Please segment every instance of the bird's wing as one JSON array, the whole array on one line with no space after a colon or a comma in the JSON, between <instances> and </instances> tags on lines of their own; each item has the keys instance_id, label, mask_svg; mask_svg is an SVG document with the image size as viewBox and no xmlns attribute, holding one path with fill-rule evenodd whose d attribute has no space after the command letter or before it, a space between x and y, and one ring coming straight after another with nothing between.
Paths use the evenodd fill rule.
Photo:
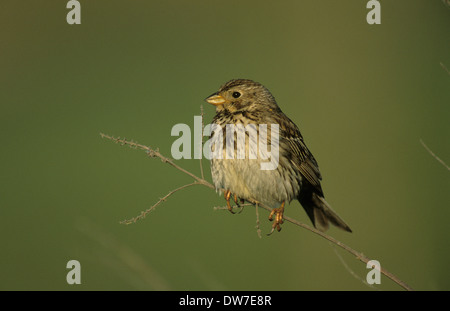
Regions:
<instances>
[{"instance_id":1,"label":"bird's wing","mask_svg":"<svg viewBox=\"0 0 450 311\"><path fill-rule=\"evenodd\" d=\"M288 156L290 156L290 160L293 164L311 185L322 192L320 181L322 179L317 162L312 154L307 147L298 128L285 114L280 123L280 144L283 139L287 147Z\"/></svg>"}]
</instances>

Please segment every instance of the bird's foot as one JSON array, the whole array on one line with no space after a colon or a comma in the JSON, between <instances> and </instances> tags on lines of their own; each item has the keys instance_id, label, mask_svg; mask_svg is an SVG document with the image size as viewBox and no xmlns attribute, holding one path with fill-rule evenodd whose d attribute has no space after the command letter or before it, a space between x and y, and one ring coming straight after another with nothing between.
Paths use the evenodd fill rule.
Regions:
<instances>
[{"instance_id":1,"label":"bird's foot","mask_svg":"<svg viewBox=\"0 0 450 311\"><path fill-rule=\"evenodd\" d=\"M271 231L268 235L272 234L276 228L278 232L281 231L281 224L283 224L283 217L285 202L283 201L280 207L272 209L272 210L269 216L269 221L273 221L274 220L273 217L275 214L275 220L272 226L272 230Z\"/></svg>"},{"instance_id":2,"label":"bird's foot","mask_svg":"<svg viewBox=\"0 0 450 311\"><path fill-rule=\"evenodd\" d=\"M242 206L240 205L244 203L244 199L239 199L236 194L232 195L231 191L230 190L226 190L225 192L224 190L224 197L227 203L227 209L233 214L235 214L234 210L233 212L233 208L231 205L230 200L232 196L236 206L241 208L238 213L242 212L243 208Z\"/></svg>"},{"instance_id":3,"label":"bird's foot","mask_svg":"<svg viewBox=\"0 0 450 311\"><path fill-rule=\"evenodd\" d=\"M227 208L232 214L236 213L232 210L232 207L230 203L231 193L231 191L229 190L225 190L224 193L224 197L227 203Z\"/></svg>"},{"instance_id":4,"label":"bird's foot","mask_svg":"<svg viewBox=\"0 0 450 311\"><path fill-rule=\"evenodd\" d=\"M233 198L236 205L236 206L240 208L241 209L237 212L240 213L241 213L244 208L245 207L240 205L244 204L245 200L241 198L238 198L236 194L234 194Z\"/></svg>"}]
</instances>

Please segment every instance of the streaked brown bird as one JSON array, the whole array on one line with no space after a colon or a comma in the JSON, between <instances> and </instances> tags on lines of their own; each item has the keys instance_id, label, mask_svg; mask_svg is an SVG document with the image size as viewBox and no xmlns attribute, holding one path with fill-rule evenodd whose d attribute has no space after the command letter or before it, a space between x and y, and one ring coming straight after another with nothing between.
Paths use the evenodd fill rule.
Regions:
<instances>
[{"instance_id":1,"label":"streaked brown bird","mask_svg":"<svg viewBox=\"0 0 450 311\"><path fill-rule=\"evenodd\" d=\"M261 203L273 209L268 220L274 220L271 233L276 229L280 232L285 204L296 198L301 204L315 227L322 231L327 230L330 222L334 225L346 231L351 232L350 228L333 210L325 200L320 182L322 178L317 162L307 147L298 128L281 110L269 90L259 83L248 79L234 79L221 86L219 90L205 99L209 103L216 106L216 114L212 123L219 125L222 133L215 131L211 134L212 140L222 137L224 143L219 146L223 148L221 157L211 157L211 171L214 184L217 190L223 190L228 209L232 212L231 197L238 204L245 201ZM236 157L238 145L237 133L227 136L227 124L247 126L252 123L257 132L257 137L261 138L261 125L267 125L266 139L269 146L273 140L270 125L278 124L278 164L275 169L263 170L260 164L268 158L257 152L255 157L250 157L252 145L250 131L245 131L245 158ZM230 138L234 143L234 157L230 158L226 156L226 144ZM213 154L217 145L211 144Z\"/></svg>"}]
</instances>

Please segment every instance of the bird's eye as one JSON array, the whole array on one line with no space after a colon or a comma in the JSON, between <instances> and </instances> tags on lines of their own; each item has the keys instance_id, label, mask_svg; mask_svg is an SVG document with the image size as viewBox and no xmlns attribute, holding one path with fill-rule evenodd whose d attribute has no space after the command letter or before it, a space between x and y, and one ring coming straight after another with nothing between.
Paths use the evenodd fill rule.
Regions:
<instances>
[{"instance_id":1,"label":"bird's eye","mask_svg":"<svg viewBox=\"0 0 450 311\"><path fill-rule=\"evenodd\" d=\"M239 98L241 95L241 93L237 92L233 92L232 96L235 98Z\"/></svg>"}]
</instances>

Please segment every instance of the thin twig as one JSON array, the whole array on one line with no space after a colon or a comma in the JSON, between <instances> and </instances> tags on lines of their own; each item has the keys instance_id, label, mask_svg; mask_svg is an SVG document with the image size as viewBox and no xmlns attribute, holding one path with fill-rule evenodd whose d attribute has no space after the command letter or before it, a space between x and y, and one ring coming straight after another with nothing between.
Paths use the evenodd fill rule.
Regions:
<instances>
[{"instance_id":1,"label":"thin twig","mask_svg":"<svg viewBox=\"0 0 450 311\"><path fill-rule=\"evenodd\" d=\"M333 243L329 242L330 246L332 247L334 252L339 259L346 270L356 279L360 281L365 285L375 290L380 290L380 289L368 283L356 273L352 270L342 256L341 256Z\"/></svg>"},{"instance_id":2,"label":"thin twig","mask_svg":"<svg viewBox=\"0 0 450 311\"><path fill-rule=\"evenodd\" d=\"M195 179L198 183L208 187L212 189L216 188L210 183L203 179L184 169L178 165L173 162L173 160L166 157L161 154L158 149L153 149L149 147L132 141L128 141L124 138L122 139L119 137L115 137L100 133L101 138L106 138L116 143L123 145L127 145L134 149L140 149L145 151L149 157L156 157L160 158L163 163L166 163L186 174Z\"/></svg>"},{"instance_id":3,"label":"thin twig","mask_svg":"<svg viewBox=\"0 0 450 311\"><path fill-rule=\"evenodd\" d=\"M203 142L204 126L204 114L203 105L200 106L201 116L201 122L202 120L201 129L201 141L200 150L200 154L203 154L202 150L203 146ZM204 173L202 163L202 157L200 157L199 162L200 162L200 166L201 178L204 179Z\"/></svg>"},{"instance_id":4,"label":"thin twig","mask_svg":"<svg viewBox=\"0 0 450 311\"><path fill-rule=\"evenodd\" d=\"M237 208L243 209L243 207L248 206L254 206L254 204L250 203L247 203L243 204L238 205L240 206L236 205L233 205L232 208L233 210ZM228 210L228 207L226 206L216 206L212 208L215 210Z\"/></svg>"},{"instance_id":5,"label":"thin twig","mask_svg":"<svg viewBox=\"0 0 450 311\"><path fill-rule=\"evenodd\" d=\"M309 226L289 217L284 216L284 220L285 220L312 232L340 247L356 257L356 259L360 260L366 264L370 261L370 258L359 252L353 249L345 244L326 234L314 228ZM385 269L380 266L380 272L386 276L405 289L409 291L413 290L411 287L394 275ZM264 206L260 206L267 210L271 212L271 209Z\"/></svg>"},{"instance_id":6,"label":"thin twig","mask_svg":"<svg viewBox=\"0 0 450 311\"><path fill-rule=\"evenodd\" d=\"M195 182L191 184L186 185L174 190L177 191L192 185L197 184L203 185L211 189L216 189L213 185L204 179L199 177L175 164L172 160L162 155L158 150L154 150L147 146L123 139L117 138L101 133L101 138L106 138L117 143L146 151L150 157L159 157L163 162L168 164L186 174L194 178ZM323 232L316 229L287 216L284 216L284 220L312 232L338 246L354 256L359 260L367 264L370 259L366 256ZM396 276L380 266L380 272L406 290L413 290L412 288ZM258 202L249 202L270 212L272 209ZM134 218L137 220L142 218L142 214ZM165 198L160 199L160 201L164 201L166 197L167 197L173 193L169 193ZM161 202L157 202L156 206ZM152 211L152 207L148 209ZM129 223L135 222L133 220Z\"/></svg>"},{"instance_id":7,"label":"thin twig","mask_svg":"<svg viewBox=\"0 0 450 311\"><path fill-rule=\"evenodd\" d=\"M200 183L196 182L192 182L194 183L187 184L177 188L171 191L165 196L162 198L152 206L146 210L141 212L139 215L130 219L124 220L119 223L121 224L126 224L126 225L130 224L135 223L139 220L144 218L159 205L176 192L185 188L195 185L200 185Z\"/></svg>"},{"instance_id":8,"label":"thin twig","mask_svg":"<svg viewBox=\"0 0 450 311\"><path fill-rule=\"evenodd\" d=\"M441 67L450 75L450 71L441 61L440 63Z\"/></svg>"},{"instance_id":9,"label":"thin twig","mask_svg":"<svg viewBox=\"0 0 450 311\"><path fill-rule=\"evenodd\" d=\"M257 204L255 204L256 218L256 228L258 237L261 239L262 237L260 226L259 213L258 209L259 205Z\"/></svg>"},{"instance_id":10,"label":"thin twig","mask_svg":"<svg viewBox=\"0 0 450 311\"><path fill-rule=\"evenodd\" d=\"M433 153L433 151L424 143L422 139L420 139L420 141L423 146L431 155L432 156L445 167L448 169L446 170L450 170L450 168L446 163Z\"/></svg>"}]
</instances>

